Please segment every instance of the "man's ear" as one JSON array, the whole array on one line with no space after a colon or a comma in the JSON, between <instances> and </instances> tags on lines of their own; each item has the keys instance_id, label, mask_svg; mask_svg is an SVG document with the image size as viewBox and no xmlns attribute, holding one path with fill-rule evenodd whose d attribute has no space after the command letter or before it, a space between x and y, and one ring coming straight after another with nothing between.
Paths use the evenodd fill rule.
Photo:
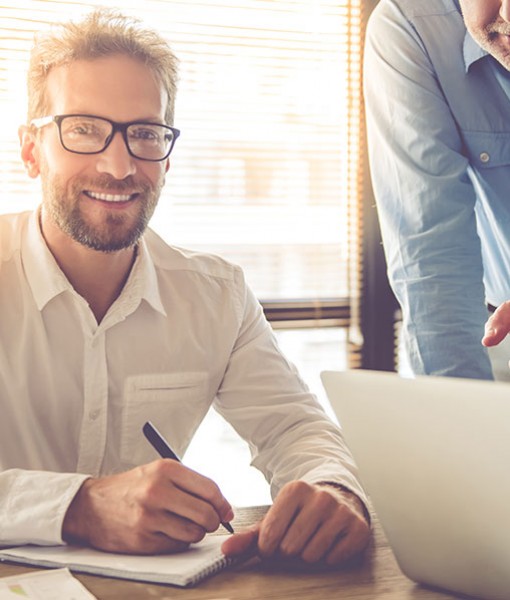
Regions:
<instances>
[{"instance_id":1,"label":"man's ear","mask_svg":"<svg viewBox=\"0 0 510 600\"><path fill-rule=\"evenodd\" d=\"M39 175L40 171L39 166L39 150L35 132L29 126L23 125L19 127L18 132L21 150L21 157L27 172L30 177L35 178Z\"/></svg>"}]
</instances>

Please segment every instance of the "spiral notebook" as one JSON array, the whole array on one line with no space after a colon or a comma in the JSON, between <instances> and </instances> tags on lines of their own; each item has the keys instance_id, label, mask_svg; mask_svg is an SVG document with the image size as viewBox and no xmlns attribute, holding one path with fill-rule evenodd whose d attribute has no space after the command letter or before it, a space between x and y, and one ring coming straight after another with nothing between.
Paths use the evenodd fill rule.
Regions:
<instances>
[{"instance_id":1,"label":"spiral notebook","mask_svg":"<svg viewBox=\"0 0 510 600\"><path fill-rule=\"evenodd\" d=\"M89 548L72 546L40 546L28 545L7 548L0 550L0 560L42 567L67 567L72 571L132 580L169 584L184 587L191 586L235 563L245 560L249 557L226 557L221 551L221 545L227 536L221 535L210 535L199 543L191 545L188 550L180 553L154 556L120 554L103 552Z\"/></svg>"}]
</instances>

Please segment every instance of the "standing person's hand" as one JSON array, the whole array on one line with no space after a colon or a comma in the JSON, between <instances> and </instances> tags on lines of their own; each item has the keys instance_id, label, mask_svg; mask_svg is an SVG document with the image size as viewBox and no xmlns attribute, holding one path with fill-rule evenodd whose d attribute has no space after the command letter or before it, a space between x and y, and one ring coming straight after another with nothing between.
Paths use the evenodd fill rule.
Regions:
<instances>
[{"instance_id":1,"label":"standing person's hand","mask_svg":"<svg viewBox=\"0 0 510 600\"><path fill-rule=\"evenodd\" d=\"M200 541L207 532L215 531L222 521L229 522L233 517L233 510L214 482L174 460L161 459L123 473L96 479L92 478L85 480L69 507L63 522L63 540L70 542L80 542L105 551L146 554L181 551L191 543Z\"/></svg>"},{"instance_id":2,"label":"standing person's hand","mask_svg":"<svg viewBox=\"0 0 510 600\"><path fill-rule=\"evenodd\" d=\"M269 511L260 522L246 531L234 534L223 543L222 550L227 555L241 554L253 550L263 557L298 558L310 564L317 563L333 566L338 565L361 553L367 545L370 537L370 527L367 514L361 500L354 494L346 490L341 490L328 484L309 484L302 481L293 481L283 487Z\"/></svg>"},{"instance_id":3,"label":"standing person's hand","mask_svg":"<svg viewBox=\"0 0 510 600\"><path fill-rule=\"evenodd\" d=\"M482 344L487 347L496 345L500 343L510 331L510 300L500 305L490 317L485 324L485 333L482 339Z\"/></svg>"}]
</instances>

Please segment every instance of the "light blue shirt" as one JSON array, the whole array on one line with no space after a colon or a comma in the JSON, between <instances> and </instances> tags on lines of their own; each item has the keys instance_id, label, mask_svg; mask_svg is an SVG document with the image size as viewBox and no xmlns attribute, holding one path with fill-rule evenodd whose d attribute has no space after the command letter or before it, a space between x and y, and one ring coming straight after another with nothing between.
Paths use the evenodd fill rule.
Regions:
<instances>
[{"instance_id":1,"label":"light blue shirt","mask_svg":"<svg viewBox=\"0 0 510 600\"><path fill-rule=\"evenodd\" d=\"M414 373L491 379L492 373L486 350L480 343L487 315L486 302L496 306L510 298L510 74L479 46L467 32L455 0L381 0L371 17L368 28L365 57L365 92L371 171L391 284L402 308L404 343Z\"/></svg>"}]
</instances>

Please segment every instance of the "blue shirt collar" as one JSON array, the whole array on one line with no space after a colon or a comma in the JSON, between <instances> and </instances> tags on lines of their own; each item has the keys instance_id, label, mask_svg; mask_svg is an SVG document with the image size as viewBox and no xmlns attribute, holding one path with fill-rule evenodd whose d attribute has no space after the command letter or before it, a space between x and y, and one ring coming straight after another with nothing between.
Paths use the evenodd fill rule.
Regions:
<instances>
[{"instance_id":1,"label":"blue shirt collar","mask_svg":"<svg viewBox=\"0 0 510 600\"><path fill-rule=\"evenodd\" d=\"M472 37L470 33L466 29L466 34L464 40L463 49L463 53L465 65L466 72L468 72L471 65L475 62L490 54L478 45L478 44Z\"/></svg>"},{"instance_id":2,"label":"blue shirt collar","mask_svg":"<svg viewBox=\"0 0 510 600\"><path fill-rule=\"evenodd\" d=\"M478 60L485 57L489 54L486 50L482 49L478 44L472 37L470 33L466 30L463 47L463 53L465 65L466 73L468 72L471 65ZM453 0L460 14L462 12L460 6L459 0Z\"/></svg>"}]
</instances>

